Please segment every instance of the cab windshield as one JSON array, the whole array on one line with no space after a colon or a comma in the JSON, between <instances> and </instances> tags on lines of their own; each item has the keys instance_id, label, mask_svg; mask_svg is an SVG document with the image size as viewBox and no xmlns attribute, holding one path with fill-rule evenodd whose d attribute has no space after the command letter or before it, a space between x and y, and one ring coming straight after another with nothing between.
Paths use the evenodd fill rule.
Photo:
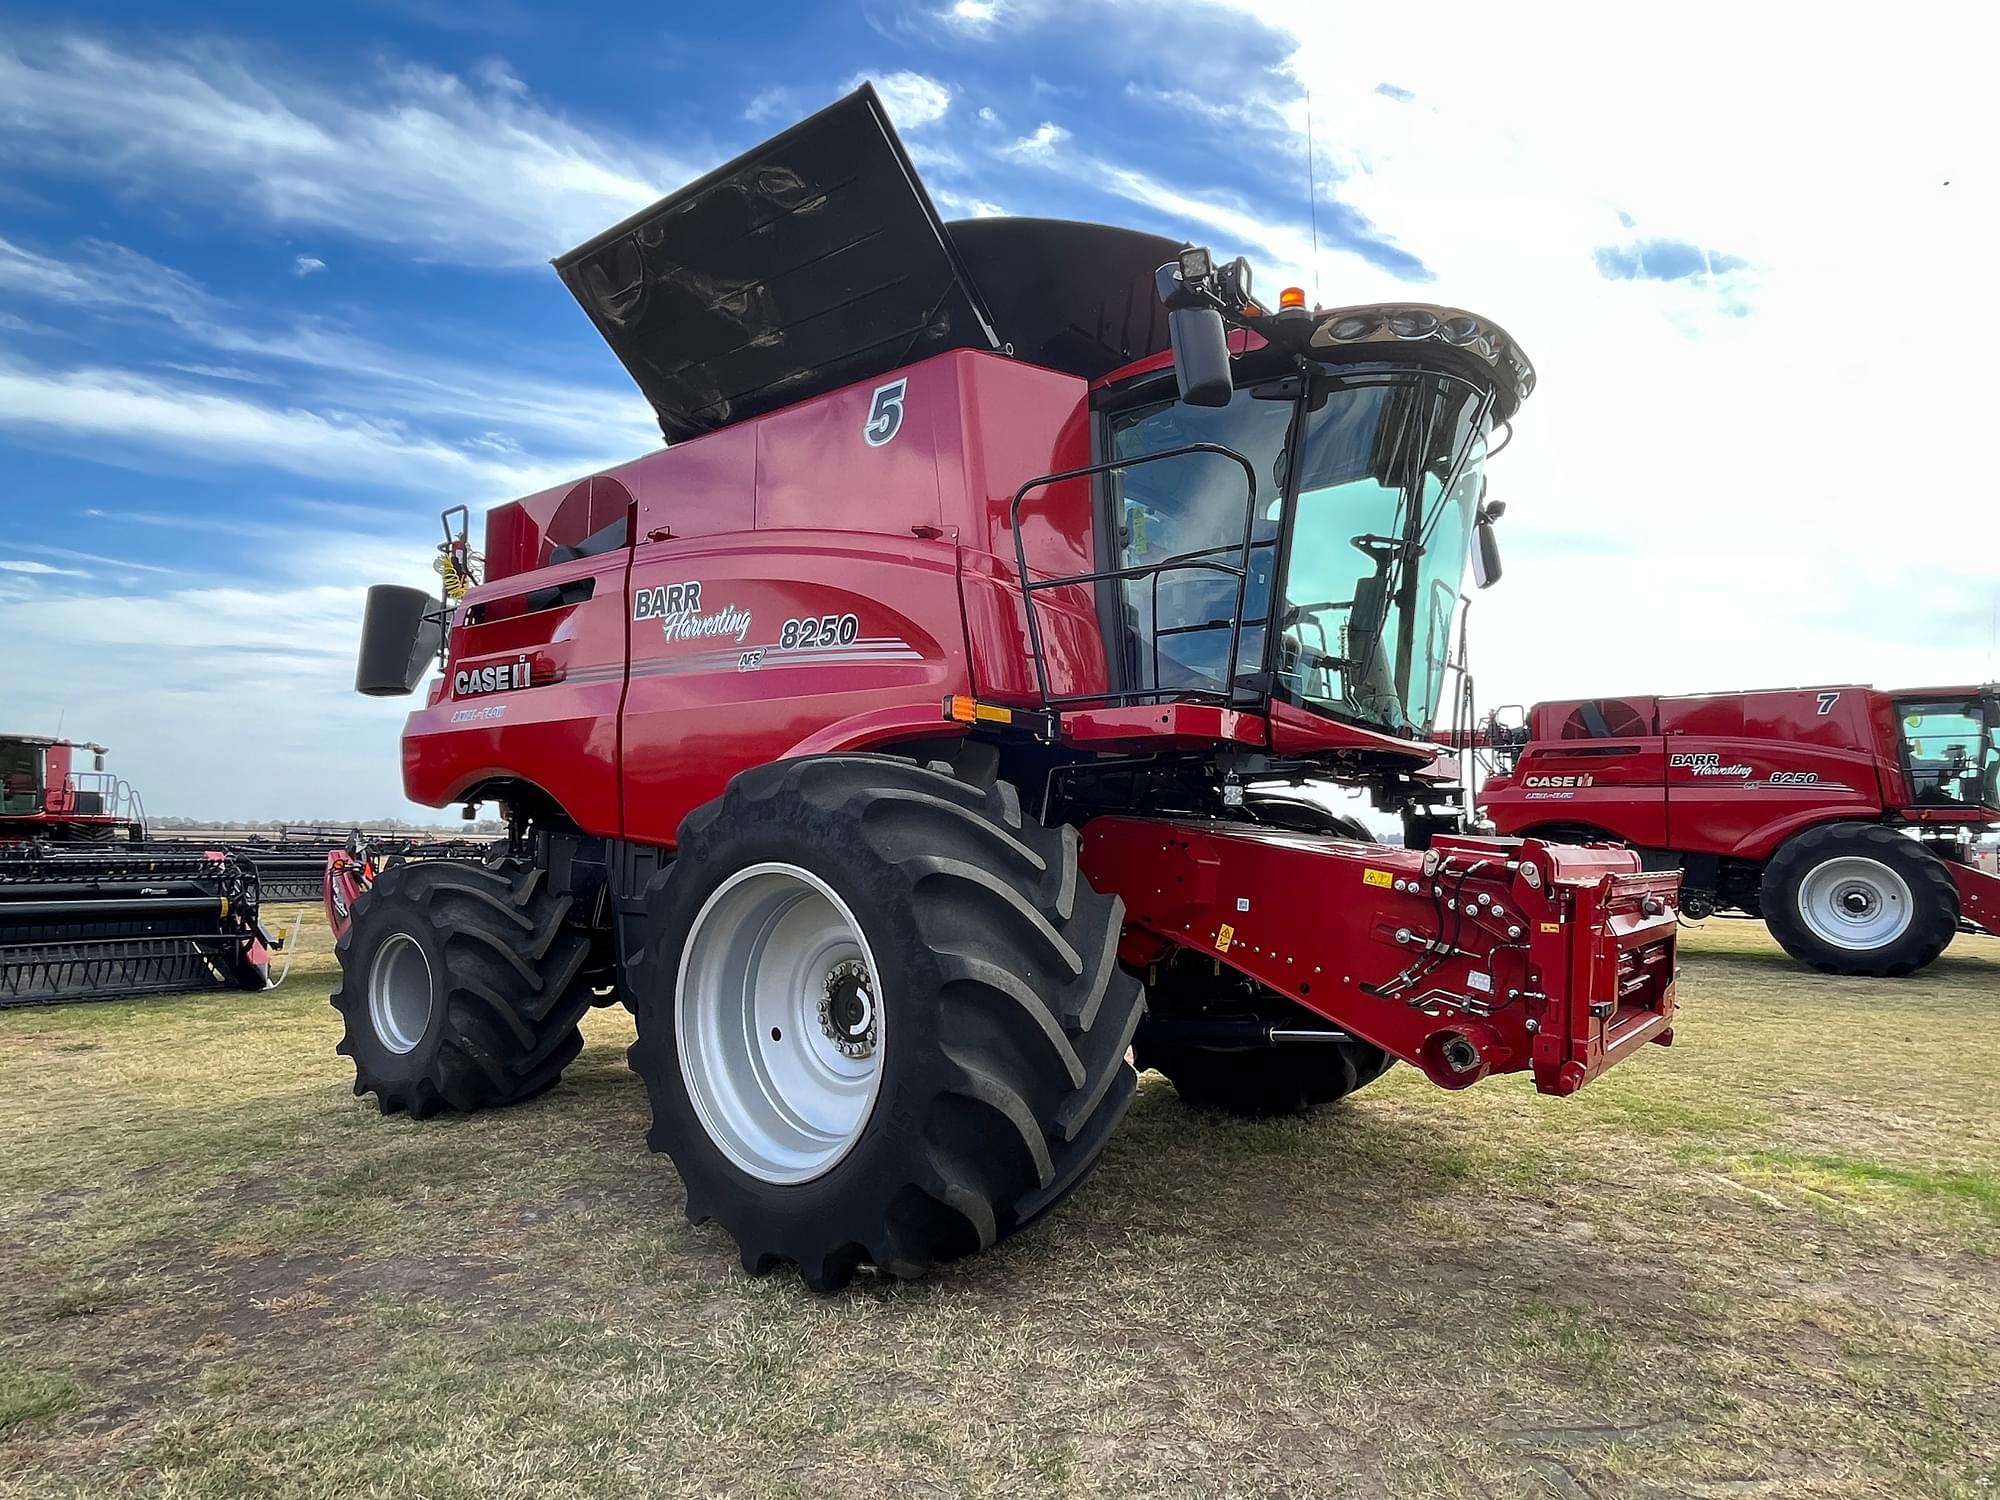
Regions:
<instances>
[{"instance_id":1,"label":"cab windshield","mask_svg":"<svg viewBox=\"0 0 2000 1500\"><path fill-rule=\"evenodd\" d=\"M1902 719L1906 762L1917 806L1975 806L2000 807L2000 698L1973 698L1941 701L1902 701L1898 706Z\"/></svg>"},{"instance_id":2,"label":"cab windshield","mask_svg":"<svg viewBox=\"0 0 2000 1500\"><path fill-rule=\"evenodd\" d=\"M1225 408L1195 408L1171 401L1121 412L1111 419L1111 458L1128 459L1200 442L1219 444L1247 457L1258 478L1249 509L1249 573L1231 693L1272 692L1319 712L1407 734L1429 729L1440 696L1471 529L1481 490L1491 402L1485 390L1445 375L1384 365L1239 390ZM1120 568L1241 559L1246 515L1243 470L1219 456L1194 453L1111 475ZM1221 692L1230 677L1230 631L1236 596L1236 580L1213 571L1167 568L1121 584L1128 639L1127 678L1139 690Z\"/></svg>"}]
</instances>

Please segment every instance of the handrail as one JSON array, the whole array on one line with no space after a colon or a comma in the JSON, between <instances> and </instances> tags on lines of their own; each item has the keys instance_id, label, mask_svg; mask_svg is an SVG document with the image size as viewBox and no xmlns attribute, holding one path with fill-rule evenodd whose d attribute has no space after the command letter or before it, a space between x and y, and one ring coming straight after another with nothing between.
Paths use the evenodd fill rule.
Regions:
<instances>
[{"instance_id":1,"label":"handrail","mask_svg":"<svg viewBox=\"0 0 2000 1500\"><path fill-rule=\"evenodd\" d=\"M1029 630L1032 657L1043 707L1053 710L1074 703L1122 703L1171 698L1192 701L1218 700L1227 707L1235 702L1239 655L1253 540L1257 476L1253 464L1241 453L1220 444L1200 442L1128 458L1107 461L1046 475L1029 481L1016 490L1010 508L1010 525L1014 535L1018 577ZM1020 524L1021 507L1030 491L1070 480L1110 473L1152 462L1202 453L1213 454L1235 462L1247 478L1243 530L1238 563L1232 564L1200 558L1171 558L1160 563L1035 580L1029 579L1025 541ZM1050 690L1044 647L1033 594L1047 589L1151 577L1155 625L1152 642L1154 687L1117 692L1053 694ZM1223 692L1159 688L1157 606L1159 576L1167 571L1210 571L1236 578L1237 586Z\"/></svg>"}]
</instances>

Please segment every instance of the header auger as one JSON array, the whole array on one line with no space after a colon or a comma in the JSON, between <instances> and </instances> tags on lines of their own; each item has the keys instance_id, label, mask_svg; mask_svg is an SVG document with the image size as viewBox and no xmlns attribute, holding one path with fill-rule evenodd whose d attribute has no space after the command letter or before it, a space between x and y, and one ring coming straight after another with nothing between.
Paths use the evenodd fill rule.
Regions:
<instances>
[{"instance_id":1,"label":"header auger","mask_svg":"<svg viewBox=\"0 0 2000 1500\"><path fill-rule=\"evenodd\" d=\"M718 1220L754 1271L789 1260L822 1289L868 1266L903 1277L991 1244L1048 1214L1091 1170L1135 1090L1134 1055L1198 1104L1262 1113L1338 1100L1402 1059L1451 1089L1511 1071L1560 1096L1672 1031L1676 884L1623 851L1432 835L1443 782L1428 740L1469 551L1484 582L1498 573L1482 468L1489 438L1532 389L1532 368L1505 332L1478 315L1432 306L1265 310L1243 264L1133 230L1031 220L942 223L867 87L557 261L558 273L658 412L670 448L488 512L483 582L444 602L385 586L371 592L357 688L406 694L440 662L402 740L406 790L428 805L500 803L511 833L491 860L390 864L355 896L336 996L360 1092L413 1115L517 1102L556 1083L591 1004L629 1005L658 1148L674 1157L694 1220ZM1412 848L1386 848L1312 798L1331 781L1406 815Z\"/></svg>"}]
</instances>

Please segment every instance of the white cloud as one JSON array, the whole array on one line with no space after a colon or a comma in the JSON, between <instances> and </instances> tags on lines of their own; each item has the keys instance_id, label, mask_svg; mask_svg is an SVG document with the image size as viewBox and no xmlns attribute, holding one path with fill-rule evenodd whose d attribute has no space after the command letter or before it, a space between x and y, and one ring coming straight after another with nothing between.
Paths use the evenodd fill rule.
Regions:
<instances>
[{"instance_id":1,"label":"white cloud","mask_svg":"<svg viewBox=\"0 0 2000 1500\"><path fill-rule=\"evenodd\" d=\"M404 488L434 485L469 499L503 500L564 477L564 471L544 466L498 462L379 420L275 406L118 370L91 367L54 371L0 364L0 431L85 444L95 457L107 458L106 444L130 443L213 462Z\"/></svg>"},{"instance_id":2,"label":"white cloud","mask_svg":"<svg viewBox=\"0 0 2000 1500\"><path fill-rule=\"evenodd\" d=\"M1052 122L1044 121L1030 134L1019 139L1004 149L1006 154L1019 158L1034 159L1047 159L1053 157L1056 147L1070 138L1070 132L1065 128Z\"/></svg>"},{"instance_id":3,"label":"white cloud","mask_svg":"<svg viewBox=\"0 0 2000 1500\"><path fill-rule=\"evenodd\" d=\"M873 82L893 125L901 132L917 130L937 123L946 116L955 93L950 86L920 73L904 70L873 77ZM843 93L857 88L870 75L858 74L843 84Z\"/></svg>"},{"instance_id":4,"label":"white cloud","mask_svg":"<svg viewBox=\"0 0 2000 1500\"><path fill-rule=\"evenodd\" d=\"M18 547L23 550L73 561L93 563L128 571L137 571L160 574L176 574L179 570L137 561L67 548L42 544L17 543Z\"/></svg>"},{"instance_id":5,"label":"white cloud","mask_svg":"<svg viewBox=\"0 0 2000 1500\"><path fill-rule=\"evenodd\" d=\"M481 446L508 452L524 441L579 469L602 466L657 444L658 428L644 402L629 386L585 386L513 373L503 359L477 364L380 344L325 319L296 319L278 328L259 328L251 311L226 302L183 274L115 244L85 240L56 255L0 238L0 288L113 317L166 319L187 336L226 355L281 363L296 397L398 421L427 420L489 434L497 429L512 435L505 439L481 438ZM273 373L199 361L160 361L161 367L213 380L262 385L281 384Z\"/></svg>"},{"instance_id":6,"label":"white cloud","mask_svg":"<svg viewBox=\"0 0 2000 1500\"><path fill-rule=\"evenodd\" d=\"M175 203L222 205L284 224L324 227L408 248L421 255L474 264L536 266L697 175L688 162L655 147L574 123L535 104L517 77L495 64L466 77L417 66L390 66L337 91L231 46L203 42L133 50L72 35L29 48L0 41L0 161L102 177L131 192Z\"/></svg>"},{"instance_id":7,"label":"white cloud","mask_svg":"<svg viewBox=\"0 0 2000 1500\"><path fill-rule=\"evenodd\" d=\"M294 275L301 278L326 269L326 261L317 257L302 254L294 258L292 269Z\"/></svg>"},{"instance_id":8,"label":"white cloud","mask_svg":"<svg viewBox=\"0 0 2000 1500\"><path fill-rule=\"evenodd\" d=\"M1983 307L2000 213L1990 159L1985 52L1962 33L1963 11L1920 9L1886 30L1857 12L1829 13L1805 32L1779 11L1733 15L1727 34L1609 7L1520 20L1496 32L1478 7L1449 0L1424 12L1325 6L1314 0L1200 0L1209 24L1239 36L1246 23L1276 27L1291 51L1286 70L1154 98L1199 119L1235 117L1268 161L1296 161L1303 190L1308 85L1320 174L1320 254L1305 212L1210 187L1227 168L1191 150L1172 182L1038 132L1010 152L1214 236L1217 252L1252 251L1262 286L1303 284L1330 304L1412 298L1475 307L1517 333L1542 375L1515 446L1493 466L1494 494L1517 502L1502 531L1511 558L1508 581L1477 604L1474 651L1488 698L1852 678L1947 680L1996 676L1992 558L2000 553L2000 510L1985 498L1983 433L1991 427L1990 371L1965 309ZM1115 46L1148 24L1136 11L1109 4L1094 12ZM1435 279L1399 274L1383 245L1416 257ZM1420 36L1478 36L1477 47L1428 46ZM1888 90L1895 108L1856 107ZM1693 273L1659 280L1660 261Z\"/></svg>"},{"instance_id":9,"label":"white cloud","mask_svg":"<svg viewBox=\"0 0 2000 1500\"><path fill-rule=\"evenodd\" d=\"M933 194L939 206L952 214L967 218L1005 217L1009 211L998 203L979 197L966 195L947 189L939 189Z\"/></svg>"},{"instance_id":10,"label":"white cloud","mask_svg":"<svg viewBox=\"0 0 2000 1500\"><path fill-rule=\"evenodd\" d=\"M1001 19L1007 8L1004 0L953 0L952 4L937 13L940 20L953 28L973 34L983 34L993 28Z\"/></svg>"},{"instance_id":11,"label":"white cloud","mask_svg":"<svg viewBox=\"0 0 2000 1500\"><path fill-rule=\"evenodd\" d=\"M60 567L29 560L0 558L0 572L8 572L17 574L48 575L87 576L82 570Z\"/></svg>"},{"instance_id":12,"label":"white cloud","mask_svg":"<svg viewBox=\"0 0 2000 1500\"><path fill-rule=\"evenodd\" d=\"M425 522L413 518L404 532L358 535L350 528L326 532L296 531L225 586L173 588L156 593L42 577L11 590L0 573L0 636L10 643L5 661L35 663L20 682L0 678L10 713L24 724L53 724L61 714L73 729L111 746L117 771L141 789L152 814L305 818L420 817L401 796L394 746L409 701L365 699L350 691L364 586L379 579L433 588ZM228 725L229 775L217 777L211 756L183 753L186 746L213 747L218 723Z\"/></svg>"}]
</instances>

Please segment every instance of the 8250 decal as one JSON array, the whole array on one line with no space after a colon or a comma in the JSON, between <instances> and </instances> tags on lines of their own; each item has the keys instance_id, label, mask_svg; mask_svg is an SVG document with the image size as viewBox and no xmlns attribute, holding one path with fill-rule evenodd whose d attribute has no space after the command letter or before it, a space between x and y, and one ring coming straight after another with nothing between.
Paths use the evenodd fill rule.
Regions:
<instances>
[{"instance_id":1,"label":"8250 decal","mask_svg":"<svg viewBox=\"0 0 2000 1500\"><path fill-rule=\"evenodd\" d=\"M807 649L817 647L853 645L858 636L858 617L852 613L790 619L783 622L778 645L781 650Z\"/></svg>"}]
</instances>

